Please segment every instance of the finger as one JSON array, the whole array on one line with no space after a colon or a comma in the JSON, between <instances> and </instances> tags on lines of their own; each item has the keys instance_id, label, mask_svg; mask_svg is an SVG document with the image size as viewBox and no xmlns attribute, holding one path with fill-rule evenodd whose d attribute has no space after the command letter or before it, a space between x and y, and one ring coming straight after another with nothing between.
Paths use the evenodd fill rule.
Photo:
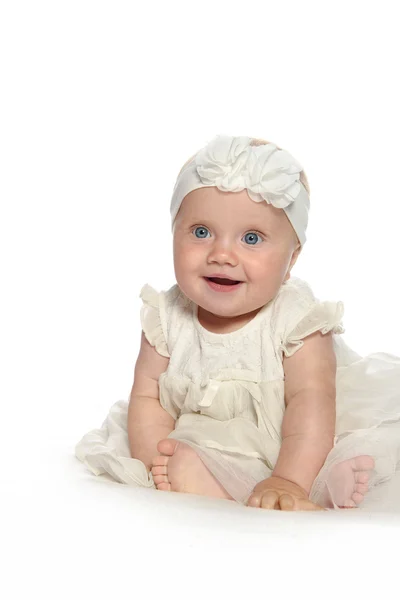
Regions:
<instances>
[{"instance_id":1,"label":"finger","mask_svg":"<svg viewBox=\"0 0 400 600\"><path fill-rule=\"evenodd\" d=\"M159 456L155 456L152 460L152 465L155 466L165 466L168 464L169 456L165 456L157 455Z\"/></svg>"},{"instance_id":2,"label":"finger","mask_svg":"<svg viewBox=\"0 0 400 600\"><path fill-rule=\"evenodd\" d=\"M151 470L153 475L167 475L167 466L153 466Z\"/></svg>"},{"instance_id":3,"label":"finger","mask_svg":"<svg viewBox=\"0 0 400 600\"><path fill-rule=\"evenodd\" d=\"M289 494L282 494L279 499L279 503L281 511L282 510L291 511L296 510L296 501L294 497Z\"/></svg>"},{"instance_id":4,"label":"finger","mask_svg":"<svg viewBox=\"0 0 400 600\"><path fill-rule=\"evenodd\" d=\"M263 494L261 501L261 507L267 509L274 509L279 506L278 505L278 500L279 496L278 493L272 490L269 490Z\"/></svg>"},{"instance_id":5,"label":"finger","mask_svg":"<svg viewBox=\"0 0 400 600\"><path fill-rule=\"evenodd\" d=\"M261 495L257 494L252 494L248 500L247 505L249 506L256 507L260 507L261 501Z\"/></svg>"}]
</instances>

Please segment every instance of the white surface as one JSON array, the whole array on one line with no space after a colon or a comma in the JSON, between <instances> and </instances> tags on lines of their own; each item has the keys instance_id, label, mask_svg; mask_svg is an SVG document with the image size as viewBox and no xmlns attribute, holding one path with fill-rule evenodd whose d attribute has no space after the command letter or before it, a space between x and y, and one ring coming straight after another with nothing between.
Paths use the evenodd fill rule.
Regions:
<instances>
[{"instance_id":1,"label":"white surface","mask_svg":"<svg viewBox=\"0 0 400 600\"><path fill-rule=\"evenodd\" d=\"M394 3L256 1L238 5L226 2L106 2L86 0L24 2L16 0L0 4L0 130L1 374L2 423L0 441L1 560L0 597L9 600L28 598L52 599L185 598L270 598L273 591L280 598L390 598L398 596L398 555L399 521L394 500L382 502L383 514L363 512L292 514L258 512L228 503L135 489L95 479L73 456L73 447L83 434L100 423L115 400L128 398L139 344L139 290L145 282L165 290L173 283L172 247L169 226L169 201L175 177L183 162L217 132L265 137L288 150L303 164L311 184L311 210L307 245L293 272L311 283L318 297L345 302L346 342L362 355L382 351L400 355L400 330L397 274L399 194L397 183L400 139L398 65L400 39ZM156 172L154 154L159 139L164 159Z\"/></svg>"},{"instance_id":2,"label":"white surface","mask_svg":"<svg viewBox=\"0 0 400 600\"><path fill-rule=\"evenodd\" d=\"M282 590L282 597L334 598L367 597L393 597L393 587L398 581L398 553L389 550L400 537L400 515L388 512L380 514L363 511L348 511L316 513L286 513L243 507L232 502L130 487L90 475L80 463L59 448L48 465L51 477L36 476L12 485L11 503L7 502L2 513L10 516L5 521L6 565L0 586L10 591L3 598L22 598L29 590L40 598L96 598L139 597L154 598L160 597L175 598L263 597Z\"/></svg>"}]
</instances>

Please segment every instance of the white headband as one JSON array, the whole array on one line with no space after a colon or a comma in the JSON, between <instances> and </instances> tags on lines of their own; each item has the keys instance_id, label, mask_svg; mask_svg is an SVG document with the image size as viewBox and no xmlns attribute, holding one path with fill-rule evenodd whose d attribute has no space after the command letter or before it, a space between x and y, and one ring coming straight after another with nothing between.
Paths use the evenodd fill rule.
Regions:
<instances>
[{"instance_id":1,"label":"white headband","mask_svg":"<svg viewBox=\"0 0 400 600\"><path fill-rule=\"evenodd\" d=\"M278 149L273 143L257 146L250 146L252 138L243 136L239 137L218 135L198 152L183 169L176 181L173 192L170 209L172 226L184 198L190 191L203 187L215 186L222 191L239 192L246 188L249 196L254 202L266 202L284 210L296 233L302 246L306 241L306 232L310 202L308 192L300 181L300 174L302 167L287 151Z\"/></svg>"}]
</instances>

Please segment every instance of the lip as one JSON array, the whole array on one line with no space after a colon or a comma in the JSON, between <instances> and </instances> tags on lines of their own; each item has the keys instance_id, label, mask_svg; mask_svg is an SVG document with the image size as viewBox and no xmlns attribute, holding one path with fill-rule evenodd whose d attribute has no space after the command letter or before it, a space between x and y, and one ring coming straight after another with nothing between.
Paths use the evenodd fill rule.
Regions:
<instances>
[{"instance_id":1,"label":"lip","mask_svg":"<svg viewBox=\"0 0 400 600\"><path fill-rule=\"evenodd\" d=\"M227 293L232 292L240 288L243 283L243 282L231 285L224 285L215 283L204 277L204 279L207 284L213 291ZM229 276L228 279L232 279ZM231 281L235 281L237 280L233 280Z\"/></svg>"}]
</instances>

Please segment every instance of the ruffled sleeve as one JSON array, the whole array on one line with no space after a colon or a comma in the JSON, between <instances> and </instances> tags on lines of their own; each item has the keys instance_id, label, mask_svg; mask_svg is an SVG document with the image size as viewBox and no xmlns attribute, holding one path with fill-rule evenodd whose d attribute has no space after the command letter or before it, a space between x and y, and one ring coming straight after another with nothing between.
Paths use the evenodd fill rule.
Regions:
<instances>
[{"instance_id":1,"label":"ruffled sleeve","mask_svg":"<svg viewBox=\"0 0 400 600\"><path fill-rule=\"evenodd\" d=\"M320 331L325 334L331 331L335 334L341 334L345 332L342 321L344 310L344 305L342 301L320 301L315 298L308 284L296 278L292 285L292 290L287 296L286 302L281 302L281 310L285 311L282 323L281 338L281 349L286 357L290 357L304 345L303 339L315 332Z\"/></svg>"},{"instance_id":2,"label":"ruffled sleeve","mask_svg":"<svg viewBox=\"0 0 400 600\"><path fill-rule=\"evenodd\" d=\"M156 351L161 355L170 358L167 343L167 327L165 309L162 296L162 292L158 292L148 284L145 284L140 291L140 297L143 302L140 312L140 316L141 326L146 338L151 345L155 347Z\"/></svg>"}]
</instances>

